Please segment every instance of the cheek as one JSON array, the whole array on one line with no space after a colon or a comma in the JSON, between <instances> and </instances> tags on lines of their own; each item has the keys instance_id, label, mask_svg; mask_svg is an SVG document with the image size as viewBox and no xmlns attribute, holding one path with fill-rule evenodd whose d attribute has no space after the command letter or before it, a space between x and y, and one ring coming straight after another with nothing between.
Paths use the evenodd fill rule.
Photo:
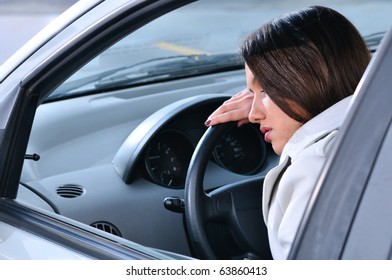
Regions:
<instances>
[{"instance_id":1,"label":"cheek","mask_svg":"<svg viewBox=\"0 0 392 280\"><path fill-rule=\"evenodd\" d=\"M273 149L274 151L277 155L281 155L282 152L284 148L297 129L295 129L292 127L282 127L282 129L277 133L273 139L272 144Z\"/></svg>"},{"instance_id":2,"label":"cheek","mask_svg":"<svg viewBox=\"0 0 392 280\"><path fill-rule=\"evenodd\" d=\"M286 144L299 128L301 125L299 123L295 122L296 123L291 123L287 122L287 125L285 129L285 133L284 138L283 136L285 142L284 145Z\"/></svg>"},{"instance_id":3,"label":"cheek","mask_svg":"<svg viewBox=\"0 0 392 280\"><path fill-rule=\"evenodd\" d=\"M286 117L281 119L280 126L280 136L282 143L286 144L297 130L300 128L301 124L286 116Z\"/></svg>"}]
</instances>

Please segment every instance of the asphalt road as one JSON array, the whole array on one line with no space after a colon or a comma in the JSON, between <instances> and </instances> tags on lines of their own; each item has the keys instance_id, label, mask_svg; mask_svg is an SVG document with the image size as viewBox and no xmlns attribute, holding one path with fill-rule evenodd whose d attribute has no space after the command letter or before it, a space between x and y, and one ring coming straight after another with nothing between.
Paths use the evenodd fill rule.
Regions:
<instances>
[{"instance_id":1,"label":"asphalt road","mask_svg":"<svg viewBox=\"0 0 392 280\"><path fill-rule=\"evenodd\" d=\"M76 2L78 0L0 0L0 27L0 36L2 43L0 46L0 64L2 63L26 42L45 26L51 22L54 18Z\"/></svg>"}]
</instances>

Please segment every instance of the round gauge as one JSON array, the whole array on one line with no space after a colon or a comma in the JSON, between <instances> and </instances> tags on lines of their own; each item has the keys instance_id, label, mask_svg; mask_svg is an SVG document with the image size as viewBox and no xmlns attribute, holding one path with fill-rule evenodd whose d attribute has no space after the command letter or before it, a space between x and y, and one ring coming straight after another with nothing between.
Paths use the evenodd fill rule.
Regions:
<instances>
[{"instance_id":1,"label":"round gauge","mask_svg":"<svg viewBox=\"0 0 392 280\"><path fill-rule=\"evenodd\" d=\"M236 127L225 134L215 147L213 153L213 157L216 162L223 167L235 173L246 175L254 174L259 171L264 162L266 155L266 148L265 143L262 139L261 134L254 125L248 124L240 127Z\"/></svg>"},{"instance_id":2,"label":"round gauge","mask_svg":"<svg viewBox=\"0 0 392 280\"><path fill-rule=\"evenodd\" d=\"M188 139L182 134L178 132L170 130L171 131L165 131L156 135L148 145L145 151L144 161L145 163L145 168L149 177L153 182L166 187L176 188L180 188L184 186L188 167L194 148Z\"/></svg>"}]
</instances>

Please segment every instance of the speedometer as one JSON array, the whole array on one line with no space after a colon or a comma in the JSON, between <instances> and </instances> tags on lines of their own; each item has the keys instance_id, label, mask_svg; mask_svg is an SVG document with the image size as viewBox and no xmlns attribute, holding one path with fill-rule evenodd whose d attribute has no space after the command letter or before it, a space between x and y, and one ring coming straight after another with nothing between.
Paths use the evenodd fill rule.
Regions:
<instances>
[{"instance_id":1,"label":"speedometer","mask_svg":"<svg viewBox=\"0 0 392 280\"><path fill-rule=\"evenodd\" d=\"M145 168L149 177L154 183L167 187L176 188L180 188L184 186L187 171L194 147L187 138L182 134L173 130L169 130L160 133L152 139L146 148L144 158Z\"/></svg>"},{"instance_id":2,"label":"speedometer","mask_svg":"<svg viewBox=\"0 0 392 280\"><path fill-rule=\"evenodd\" d=\"M262 139L260 131L252 124L248 124L240 127L236 127L225 134L215 147L213 153L213 157L216 162L223 167L235 173L246 175L254 174L259 170L265 161L266 153L266 147L265 143Z\"/></svg>"}]
</instances>

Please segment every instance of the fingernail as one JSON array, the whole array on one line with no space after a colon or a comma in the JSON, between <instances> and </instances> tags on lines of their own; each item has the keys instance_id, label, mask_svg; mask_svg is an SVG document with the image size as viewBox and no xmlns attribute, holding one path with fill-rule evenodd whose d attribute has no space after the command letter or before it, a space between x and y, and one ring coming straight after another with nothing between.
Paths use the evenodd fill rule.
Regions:
<instances>
[{"instance_id":1,"label":"fingernail","mask_svg":"<svg viewBox=\"0 0 392 280\"><path fill-rule=\"evenodd\" d=\"M208 127L210 125L211 121L212 120L208 120L203 124Z\"/></svg>"}]
</instances>

